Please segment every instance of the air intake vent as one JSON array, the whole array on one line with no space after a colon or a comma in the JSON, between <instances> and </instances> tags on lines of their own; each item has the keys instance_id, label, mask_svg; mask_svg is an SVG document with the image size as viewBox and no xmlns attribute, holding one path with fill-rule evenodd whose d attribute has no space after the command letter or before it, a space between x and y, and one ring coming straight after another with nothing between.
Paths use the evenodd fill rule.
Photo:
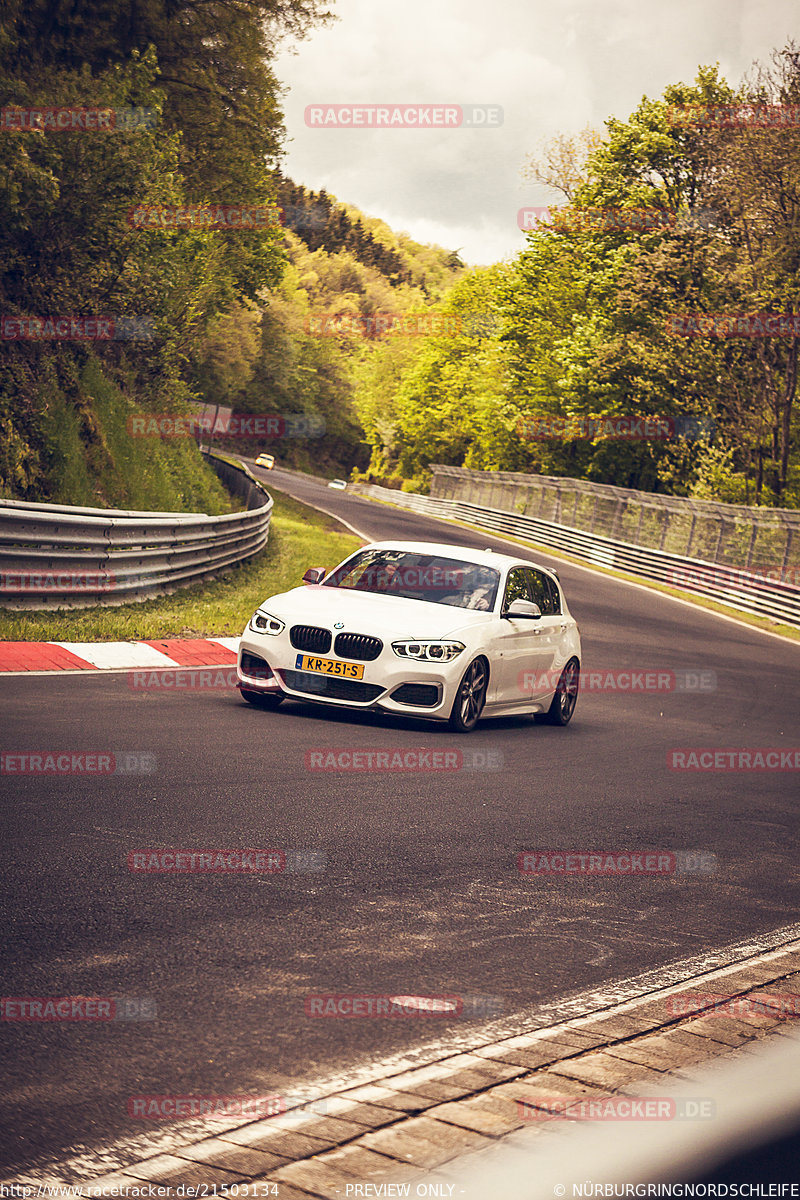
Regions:
<instances>
[{"instance_id":1,"label":"air intake vent","mask_svg":"<svg viewBox=\"0 0 800 1200\"><path fill-rule=\"evenodd\" d=\"M266 661L260 657L245 651L241 657L241 669L242 673L250 678L265 680L269 678L272 673Z\"/></svg>"},{"instance_id":2,"label":"air intake vent","mask_svg":"<svg viewBox=\"0 0 800 1200\"><path fill-rule=\"evenodd\" d=\"M382 686L370 684L309 672L287 669L277 672L290 690L308 695L359 703L370 703L385 690Z\"/></svg>"},{"instance_id":3,"label":"air intake vent","mask_svg":"<svg viewBox=\"0 0 800 1200\"><path fill-rule=\"evenodd\" d=\"M418 707L433 707L439 702L439 689L437 685L421 683L405 683L393 692L391 698L401 704Z\"/></svg>"}]
</instances>

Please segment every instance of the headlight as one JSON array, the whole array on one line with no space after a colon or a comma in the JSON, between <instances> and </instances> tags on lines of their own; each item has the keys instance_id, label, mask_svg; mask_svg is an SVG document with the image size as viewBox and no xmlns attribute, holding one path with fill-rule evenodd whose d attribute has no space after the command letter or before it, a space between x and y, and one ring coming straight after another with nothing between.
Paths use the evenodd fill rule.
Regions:
<instances>
[{"instance_id":1,"label":"headlight","mask_svg":"<svg viewBox=\"0 0 800 1200\"><path fill-rule=\"evenodd\" d=\"M407 640L393 642L392 647L395 653L400 657L418 660L441 662L449 662L465 649L464 644L458 641L426 640Z\"/></svg>"},{"instance_id":2,"label":"headlight","mask_svg":"<svg viewBox=\"0 0 800 1200\"><path fill-rule=\"evenodd\" d=\"M249 628L254 631L263 634L276 635L281 633L285 627L285 623L277 618L266 612L259 609L254 614L249 623Z\"/></svg>"}]
</instances>

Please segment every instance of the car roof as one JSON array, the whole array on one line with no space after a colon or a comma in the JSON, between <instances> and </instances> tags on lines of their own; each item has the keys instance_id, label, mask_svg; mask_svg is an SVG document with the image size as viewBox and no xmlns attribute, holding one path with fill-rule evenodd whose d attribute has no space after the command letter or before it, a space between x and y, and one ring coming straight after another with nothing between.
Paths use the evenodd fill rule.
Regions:
<instances>
[{"instance_id":1,"label":"car roof","mask_svg":"<svg viewBox=\"0 0 800 1200\"><path fill-rule=\"evenodd\" d=\"M381 541L362 546L361 550L383 549L392 550L403 550L438 555L480 565L490 566L502 571L513 566L525 565L534 566L552 575L553 572L537 563L527 562L522 559L486 549L482 550L475 548L443 543L412 541Z\"/></svg>"}]
</instances>

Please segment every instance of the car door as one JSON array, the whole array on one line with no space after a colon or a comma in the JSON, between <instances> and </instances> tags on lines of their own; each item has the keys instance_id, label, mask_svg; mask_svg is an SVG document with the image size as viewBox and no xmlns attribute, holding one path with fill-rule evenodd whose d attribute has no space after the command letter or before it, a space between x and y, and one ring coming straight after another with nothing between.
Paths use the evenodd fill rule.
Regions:
<instances>
[{"instance_id":1,"label":"car door","mask_svg":"<svg viewBox=\"0 0 800 1200\"><path fill-rule=\"evenodd\" d=\"M495 701L498 705L516 705L544 691L541 677L546 675L553 661L552 628L543 636L542 618L504 618L499 621L499 628L495 640L495 651L497 678ZM530 568L520 565L511 568L507 575L501 612L505 611L513 600L520 599L540 603L533 592Z\"/></svg>"},{"instance_id":2,"label":"car door","mask_svg":"<svg viewBox=\"0 0 800 1200\"><path fill-rule=\"evenodd\" d=\"M551 693L557 682L563 660L561 649L567 627L567 620L561 613L561 604L558 588L546 573L532 567L526 567L526 573L533 602L538 605L543 614L538 626L538 642L533 669L539 675L526 677L523 670L523 689L533 698Z\"/></svg>"}]
</instances>

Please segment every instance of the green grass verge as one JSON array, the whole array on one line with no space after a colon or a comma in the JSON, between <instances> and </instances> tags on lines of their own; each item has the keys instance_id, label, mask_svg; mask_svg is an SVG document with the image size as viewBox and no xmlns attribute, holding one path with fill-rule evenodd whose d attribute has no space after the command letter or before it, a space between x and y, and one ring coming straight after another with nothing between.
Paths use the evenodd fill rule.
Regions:
<instances>
[{"instance_id":1,"label":"green grass verge","mask_svg":"<svg viewBox=\"0 0 800 1200\"><path fill-rule=\"evenodd\" d=\"M145 640L172 637L239 636L253 611L267 596L297 586L306 567L313 565L333 567L363 542L331 518L276 491L268 545L257 557L214 581L201 583L154 600L111 607L32 613L3 611L0 615L0 640L39 641L77 641Z\"/></svg>"}]
</instances>

